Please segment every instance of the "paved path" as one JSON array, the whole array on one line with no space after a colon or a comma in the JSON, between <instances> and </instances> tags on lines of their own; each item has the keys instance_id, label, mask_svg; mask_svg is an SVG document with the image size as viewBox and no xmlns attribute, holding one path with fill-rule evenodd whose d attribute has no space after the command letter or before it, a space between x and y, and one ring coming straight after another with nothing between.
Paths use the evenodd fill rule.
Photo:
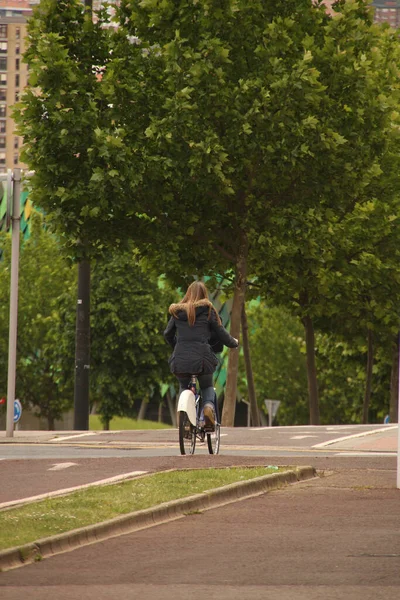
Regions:
<instances>
[{"instance_id":1,"label":"paved path","mask_svg":"<svg viewBox=\"0 0 400 600\"><path fill-rule=\"evenodd\" d=\"M395 468L368 469L326 472L324 477L304 482L201 514L191 515L180 520L102 542L60 555L0 575L0 596L2 600L63 600L110 599L179 600L204 596L212 600L397 600L400 596L400 490L395 488L396 475Z\"/></svg>"}]
</instances>

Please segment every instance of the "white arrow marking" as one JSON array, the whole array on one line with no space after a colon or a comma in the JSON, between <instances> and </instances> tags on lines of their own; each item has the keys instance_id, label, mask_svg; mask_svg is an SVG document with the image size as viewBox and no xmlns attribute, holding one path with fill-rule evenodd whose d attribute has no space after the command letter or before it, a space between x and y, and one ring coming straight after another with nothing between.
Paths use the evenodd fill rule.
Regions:
<instances>
[{"instance_id":1,"label":"white arrow marking","mask_svg":"<svg viewBox=\"0 0 400 600\"><path fill-rule=\"evenodd\" d=\"M55 465L47 470L54 470L56 471L65 469L77 465L77 463L67 462L68 463L63 463L53 464Z\"/></svg>"},{"instance_id":2,"label":"white arrow marking","mask_svg":"<svg viewBox=\"0 0 400 600\"><path fill-rule=\"evenodd\" d=\"M296 440L294 439L298 440L308 438L315 438L319 436L311 435L297 435L299 436L294 436L289 439Z\"/></svg>"}]
</instances>

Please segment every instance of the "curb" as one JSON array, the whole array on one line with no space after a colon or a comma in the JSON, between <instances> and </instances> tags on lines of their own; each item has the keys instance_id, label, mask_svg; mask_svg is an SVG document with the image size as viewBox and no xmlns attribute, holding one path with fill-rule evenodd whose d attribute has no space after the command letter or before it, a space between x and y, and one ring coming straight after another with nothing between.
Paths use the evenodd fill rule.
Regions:
<instances>
[{"instance_id":1,"label":"curb","mask_svg":"<svg viewBox=\"0 0 400 600\"><path fill-rule=\"evenodd\" d=\"M279 473L265 475L252 479L235 483L181 499L167 502L151 508L131 513L99 523L35 541L19 547L10 548L0 552L0 571L5 571L43 560L51 556L76 549L83 546L171 521L181 518L192 512L208 510L244 499L256 496L285 485L316 477L316 469L310 465Z\"/></svg>"}]
</instances>

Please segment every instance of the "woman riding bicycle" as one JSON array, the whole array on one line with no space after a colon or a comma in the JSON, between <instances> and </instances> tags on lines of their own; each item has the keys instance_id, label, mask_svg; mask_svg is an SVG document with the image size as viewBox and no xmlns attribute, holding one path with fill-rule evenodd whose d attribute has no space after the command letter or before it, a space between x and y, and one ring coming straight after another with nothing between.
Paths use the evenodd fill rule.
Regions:
<instances>
[{"instance_id":1,"label":"woman riding bicycle","mask_svg":"<svg viewBox=\"0 0 400 600\"><path fill-rule=\"evenodd\" d=\"M218 364L218 360L213 351L212 346L220 345L217 351L222 351L222 345L232 348L238 348L238 340L232 337L223 326L218 314L209 299L207 289L204 283L200 281L194 281L188 288L186 294L179 303L173 304L169 307L170 318L163 337L173 347L173 353L169 360L170 370L177 377L180 387L180 393L188 388L192 374L197 376L202 393L205 427L209 429L214 427L215 421L215 396L213 384L213 374Z\"/></svg>"}]
</instances>

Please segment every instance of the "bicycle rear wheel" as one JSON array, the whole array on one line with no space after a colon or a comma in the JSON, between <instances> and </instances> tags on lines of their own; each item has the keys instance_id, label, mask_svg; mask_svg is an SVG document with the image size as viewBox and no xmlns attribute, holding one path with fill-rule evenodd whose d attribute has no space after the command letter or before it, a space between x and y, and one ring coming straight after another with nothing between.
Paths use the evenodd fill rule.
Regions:
<instances>
[{"instance_id":1,"label":"bicycle rear wheel","mask_svg":"<svg viewBox=\"0 0 400 600\"><path fill-rule=\"evenodd\" d=\"M217 423L215 423L215 428L214 432L207 433L207 441L208 449L210 454L217 454L219 453L220 445L220 425Z\"/></svg>"},{"instance_id":2,"label":"bicycle rear wheel","mask_svg":"<svg viewBox=\"0 0 400 600\"><path fill-rule=\"evenodd\" d=\"M183 411L179 411L179 439L180 451L182 455L190 454L194 454L195 450L196 440L196 434L195 427L191 423L186 412Z\"/></svg>"}]
</instances>

